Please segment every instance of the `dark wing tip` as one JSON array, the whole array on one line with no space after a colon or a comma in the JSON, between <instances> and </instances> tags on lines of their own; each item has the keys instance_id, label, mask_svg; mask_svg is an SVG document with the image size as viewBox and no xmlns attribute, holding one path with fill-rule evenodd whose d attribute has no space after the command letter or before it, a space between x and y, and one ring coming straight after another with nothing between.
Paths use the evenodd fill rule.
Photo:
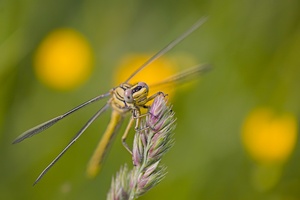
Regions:
<instances>
[{"instance_id":1,"label":"dark wing tip","mask_svg":"<svg viewBox=\"0 0 300 200\"><path fill-rule=\"evenodd\" d=\"M31 136L27 133L30 131L27 131L17 137L12 143L12 144L16 144L21 142L28 137L29 137Z\"/></svg>"},{"instance_id":2,"label":"dark wing tip","mask_svg":"<svg viewBox=\"0 0 300 200\"><path fill-rule=\"evenodd\" d=\"M16 144L22 141L24 139L19 138L16 138L12 143L12 144Z\"/></svg>"}]
</instances>

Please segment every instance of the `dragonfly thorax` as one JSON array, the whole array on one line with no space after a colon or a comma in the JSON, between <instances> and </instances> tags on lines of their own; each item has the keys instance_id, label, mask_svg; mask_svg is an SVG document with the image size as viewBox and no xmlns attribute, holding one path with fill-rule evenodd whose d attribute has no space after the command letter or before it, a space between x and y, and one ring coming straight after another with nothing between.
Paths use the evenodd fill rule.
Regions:
<instances>
[{"instance_id":1,"label":"dragonfly thorax","mask_svg":"<svg viewBox=\"0 0 300 200\"><path fill-rule=\"evenodd\" d=\"M127 112L127 111L137 107L143 106L147 103L147 99L149 91L149 88L147 84L143 82L139 82L133 85L129 84L122 84L114 89L113 91L113 95L111 101L111 105L117 110L121 112Z\"/></svg>"},{"instance_id":2,"label":"dragonfly thorax","mask_svg":"<svg viewBox=\"0 0 300 200\"><path fill-rule=\"evenodd\" d=\"M143 82L138 82L138 83L134 85L130 88L126 89L124 92L124 99L126 102L127 103L136 103L140 104L140 103L144 102L144 99L147 99L149 89L147 84Z\"/></svg>"}]
</instances>

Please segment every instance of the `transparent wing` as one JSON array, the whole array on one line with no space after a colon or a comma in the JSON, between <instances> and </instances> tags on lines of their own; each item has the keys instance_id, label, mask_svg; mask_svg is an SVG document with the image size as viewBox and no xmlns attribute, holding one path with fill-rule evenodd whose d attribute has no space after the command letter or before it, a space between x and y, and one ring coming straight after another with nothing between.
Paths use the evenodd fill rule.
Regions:
<instances>
[{"instance_id":1,"label":"transparent wing","mask_svg":"<svg viewBox=\"0 0 300 200\"><path fill-rule=\"evenodd\" d=\"M168 84L175 83L183 82L187 81L204 73L210 70L211 69L211 65L207 64L202 64L190 68L184 71L169 77L160 82L153 84L149 86L150 88L163 86L167 86Z\"/></svg>"},{"instance_id":2,"label":"transparent wing","mask_svg":"<svg viewBox=\"0 0 300 200\"><path fill-rule=\"evenodd\" d=\"M64 118L85 106L97 101L106 97L110 95L110 92L103 94L96 97L87 101L84 103L61 115L43 123L36 126L26 131L16 138L13 142L13 144L19 143L20 142L29 137L31 137L47 129L58 122L59 121Z\"/></svg>"},{"instance_id":3,"label":"transparent wing","mask_svg":"<svg viewBox=\"0 0 300 200\"><path fill-rule=\"evenodd\" d=\"M44 169L35 181L33 185L37 184L40 180L48 171L62 156L75 142L84 132L101 114L109 108L109 104L107 103L97 112L93 115L81 129L73 138L69 143L60 153L48 166Z\"/></svg>"},{"instance_id":4,"label":"transparent wing","mask_svg":"<svg viewBox=\"0 0 300 200\"><path fill-rule=\"evenodd\" d=\"M169 44L154 55L142 65L134 72L131 74L125 82L126 83L127 83L139 72L154 61L166 53L173 48L188 36L197 29L203 24L207 21L207 17L204 17L199 20L193 25L185 32L170 43Z\"/></svg>"}]
</instances>

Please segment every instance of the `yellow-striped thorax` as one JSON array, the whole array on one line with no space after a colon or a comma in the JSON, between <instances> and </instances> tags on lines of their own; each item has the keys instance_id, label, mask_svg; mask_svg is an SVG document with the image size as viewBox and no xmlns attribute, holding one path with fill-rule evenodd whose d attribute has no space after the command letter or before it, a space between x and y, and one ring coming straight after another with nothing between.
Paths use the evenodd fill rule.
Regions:
<instances>
[{"instance_id":1,"label":"yellow-striped thorax","mask_svg":"<svg viewBox=\"0 0 300 200\"><path fill-rule=\"evenodd\" d=\"M122 84L112 90L112 98L110 99L110 103L113 108L114 109L121 113L124 113L130 111L128 110L137 109L140 107L144 107L148 100L148 98L149 88L147 84L143 82L139 82L133 85L128 83L126 83Z\"/></svg>"}]
</instances>

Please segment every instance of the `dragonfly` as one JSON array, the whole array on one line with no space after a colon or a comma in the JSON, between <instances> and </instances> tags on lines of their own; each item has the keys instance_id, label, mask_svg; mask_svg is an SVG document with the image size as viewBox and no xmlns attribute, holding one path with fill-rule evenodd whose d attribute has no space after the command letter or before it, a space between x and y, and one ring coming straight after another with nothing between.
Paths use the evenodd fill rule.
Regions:
<instances>
[{"instance_id":1,"label":"dragonfly","mask_svg":"<svg viewBox=\"0 0 300 200\"><path fill-rule=\"evenodd\" d=\"M111 119L88 164L87 173L89 177L95 177L101 169L102 163L109 147L111 143L122 123L127 113L131 113L131 116L125 131L122 136L122 145L131 153L130 149L126 142L128 134L135 122L135 130L137 131L139 126L140 120L145 114L141 114L141 109L145 108L145 109L149 108L148 103L158 95L165 94L161 91L149 96L149 88L162 85L166 85L171 83L183 81L189 77L197 75L204 72L209 69L209 65L199 65L190 68L180 73L174 75L152 86L148 86L146 82L138 82L134 84L130 84L130 80L146 67L163 55L172 49L207 21L207 16L200 19L187 30L174 40L172 41L150 58L135 71L122 83L118 86L111 89L106 93L99 95L56 117L38 125L24 132L13 141L13 144L19 143L24 140L37 134L49 128L58 122L82 108L93 103L105 98L109 98L105 105L98 110L74 136L64 149L61 151L39 175L36 179L33 185L37 184L41 179L49 170L66 152L99 116L111 107L112 108Z\"/></svg>"}]
</instances>

